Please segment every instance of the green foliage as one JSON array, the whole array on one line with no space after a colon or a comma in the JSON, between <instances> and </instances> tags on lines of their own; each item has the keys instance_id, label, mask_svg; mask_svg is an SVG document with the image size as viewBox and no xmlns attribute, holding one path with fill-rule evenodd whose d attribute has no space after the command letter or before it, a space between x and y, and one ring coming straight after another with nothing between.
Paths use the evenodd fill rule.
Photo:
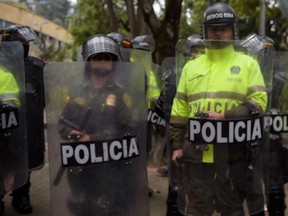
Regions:
<instances>
[{"instance_id":1,"label":"green foliage","mask_svg":"<svg viewBox=\"0 0 288 216\"><path fill-rule=\"evenodd\" d=\"M102 0L97 1L93 0L79 0L77 4L73 7L74 13L68 17L69 23L69 30L74 38L74 45L73 50L77 50L77 47L81 45L87 38L95 34L100 33L102 34L107 32L107 26L109 26L109 21L107 12L104 1Z\"/></svg>"},{"instance_id":2,"label":"green foliage","mask_svg":"<svg viewBox=\"0 0 288 216\"><path fill-rule=\"evenodd\" d=\"M205 10L208 5L207 0L186 0L188 1L184 1L184 2L180 24L180 33L179 38L183 39L188 37L189 35L194 34L201 34L201 24L203 19L203 15Z\"/></svg>"},{"instance_id":3,"label":"green foliage","mask_svg":"<svg viewBox=\"0 0 288 216\"><path fill-rule=\"evenodd\" d=\"M98 33L105 34L110 32L110 19L106 2L106 0L78 0L78 2L73 9L73 14L69 16L69 30L74 37L75 41L72 48L75 50L90 36ZM179 39L187 38L187 36L197 33L201 33L201 25L204 12L208 5L212 4L216 0L183 0L182 13L180 23ZM227 2L233 7L239 20L239 25L240 39L252 33L258 33L259 23L259 15L260 9L259 0L222 0L222 2ZM266 7L266 34L283 47L285 45L283 37L283 29L287 28L287 22L274 0L266 0L266 5L270 7ZM131 30L128 21L126 6L124 0L113 0L113 8L117 19L118 31L127 35L130 35ZM159 20L163 19L165 4L160 6L162 9L158 15ZM133 0L136 9L138 5L138 0Z\"/></svg>"}]
</instances>

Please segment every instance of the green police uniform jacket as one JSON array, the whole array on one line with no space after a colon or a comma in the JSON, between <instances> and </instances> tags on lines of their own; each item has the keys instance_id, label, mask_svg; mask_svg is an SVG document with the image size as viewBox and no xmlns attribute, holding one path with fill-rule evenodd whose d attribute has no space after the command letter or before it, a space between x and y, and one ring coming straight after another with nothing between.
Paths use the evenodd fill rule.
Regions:
<instances>
[{"instance_id":1,"label":"green police uniform jacket","mask_svg":"<svg viewBox=\"0 0 288 216\"><path fill-rule=\"evenodd\" d=\"M173 102L170 124L171 129L170 138L174 149L183 149L183 157L191 161L198 161L211 163L215 162L214 158L216 145L209 144L209 151L196 151L188 140L187 126L188 118L194 117L197 112L215 111L224 114L226 120L235 118L248 117L250 114L249 106L252 105L261 113L266 109L267 100L267 96L262 75L257 61L247 55L235 51L232 45L220 49L207 49L205 54L195 59L191 60L184 66L178 87L176 95Z\"/></svg>"},{"instance_id":2,"label":"green police uniform jacket","mask_svg":"<svg viewBox=\"0 0 288 216\"><path fill-rule=\"evenodd\" d=\"M19 88L13 74L6 69L2 67L0 67L0 101L3 102L10 104L10 105L15 107L17 106L19 107L20 106L20 102L18 98L19 96Z\"/></svg>"}]
</instances>

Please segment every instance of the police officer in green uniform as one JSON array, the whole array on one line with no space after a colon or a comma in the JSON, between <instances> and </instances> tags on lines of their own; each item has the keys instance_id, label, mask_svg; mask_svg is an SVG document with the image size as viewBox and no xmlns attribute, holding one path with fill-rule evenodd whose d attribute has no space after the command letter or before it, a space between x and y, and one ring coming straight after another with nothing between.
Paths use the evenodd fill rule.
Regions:
<instances>
[{"instance_id":1,"label":"police officer in green uniform","mask_svg":"<svg viewBox=\"0 0 288 216\"><path fill-rule=\"evenodd\" d=\"M1 85L0 90L0 109L2 113L6 109L8 110L10 107L15 108L20 108L19 93L19 88L17 83L12 73L5 68L1 66L0 69L0 81ZM9 165L13 159L13 156L9 153L11 152L9 146L12 144L9 144L10 136L6 137L5 133L1 132L0 137L0 156L1 182L0 182L4 192L8 192L12 189L11 181L13 185L14 177L13 171L9 169L10 167ZM1 201L0 206L0 214L4 213L4 201ZM4 194L0 197L3 198Z\"/></svg>"},{"instance_id":2,"label":"police officer in green uniform","mask_svg":"<svg viewBox=\"0 0 288 216\"><path fill-rule=\"evenodd\" d=\"M131 55L130 62L140 62L145 69L146 74L145 75L145 83L146 97L147 109L155 109L156 105L161 92L159 77L157 77L157 71L153 70L152 65L152 54L155 49L155 43L154 38L150 35L140 35L132 39L132 43L133 49L135 49L143 51L143 57L138 52L136 56ZM157 139L159 135L156 130L154 125L148 123L147 128L147 153L149 154L152 149L153 135ZM153 190L150 188L148 188L148 194L150 198L153 194ZM146 53L150 53L147 56Z\"/></svg>"},{"instance_id":3,"label":"police officer in green uniform","mask_svg":"<svg viewBox=\"0 0 288 216\"><path fill-rule=\"evenodd\" d=\"M114 40L104 35L94 35L86 40L82 46L82 55L85 62L84 79L84 85L75 91L78 93L71 92L67 100L66 105L60 118L59 131L62 138L66 140L79 142L115 139L132 133L132 119L130 115L131 101L130 96L125 92L124 88L114 83L112 77L116 67L117 61L121 60L119 48ZM99 167L90 166L81 168L74 167L69 169L67 176L69 185L73 195L68 199L67 204L72 214L77 215L111 215L117 215L117 209L114 202L121 202L121 199L110 200L111 194L102 194L113 185L109 185L109 176L114 176L108 174L116 171L111 169L103 170L107 167ZM95 183L104 186L96 189L92 188ZM97 176L96 172L107 173L107 176ZM112 195L117 198L117 193ZM83 194L84 198L79 198ZM76 129L73 125L77 125Z\"/></svg>"},{"instance_id":4,"label":"police officer in green uniform","mask_svg":"<svg viewBox=\"0 0 288 216\"><path fill-rule=\"evenodd\" d=\"M162 78L163 82L163 89L160 96L158 100L157 106L164 114L166 122L169 122L170 118L173 101L176 91L176 70L175 61L171 64L172 60L169 59L170 66L166 67L162 65L162 68L165 68L163 72ZM166 136L165 143L166 147L167 163L167 167L166 169L168 173L169 181L167 201L166 200L167 207L166 216L182 216L178 209L177 204L177 193L178 189L177 180L177 166L171 161L172 153L172 147L168 137L169 131L169 125L167 124ZM204 43L201 35L197 34L193 34L188 36L183 45L183 47L181 43L181 48L180 52L183 53L184 61L183 64L190 60L194 59L198 57L204 53Z\"/></svg>"},{"instance_id":5,"label":"police officer in green uniform","mask_svg":"<svg viewBox=\"0 0 288 216\"><path fill-rule=\"evenodd\" d=\"M44 93L43 72L44 62L38 58L29 56L30 43L39 41L36 34L29 26L11 25L4 30L2 41L18 41L23 44L25 66L26 98L26 106L27 133L28 153L29 169L33 170L42 168L44 164L44 157L45 147L43 115L44 107ZM13 197L12 202L13 207L21 214L27 214L32 212L32 207L30 203L30 199L29 192L31 184L30 179L30 172L26 184L14 190L12 194Z\"/></svg>"},{"instance_id":6,"label":"police officer in green uniform","mask_svg":"<svg viewBox=\"0 0 288 216\"><path fill-rule=\"evenodd\" d=\"M183 69L173 103L170 124L170 139L173 146L173 155L172 160L179 165L179 158L182 158L182 172L183 179L182 187L186 190L182 202L178 204L182 213L189 215L205 216L212 215L215 209L223 216L240 216L244 215L243 203L245 198L246 186L253 182L247 182L248 170L246 154L248 150L246 144L242 145L238 143L225 144L203 143L193 143L188 140L188 131L187 123L189 118L194 118L200 112L206 112L207 118L217 120L247 118L251 118L255 110L260 114L265 112L267 104L267 95L263 78L257 61L251 57L234 50L233 41L238 39L237 19L233 8L224 3L216 3L206 9L203 24L203 36L205 44L205 53L197 58L187 62Z\"/></svg>"}]
</instances>

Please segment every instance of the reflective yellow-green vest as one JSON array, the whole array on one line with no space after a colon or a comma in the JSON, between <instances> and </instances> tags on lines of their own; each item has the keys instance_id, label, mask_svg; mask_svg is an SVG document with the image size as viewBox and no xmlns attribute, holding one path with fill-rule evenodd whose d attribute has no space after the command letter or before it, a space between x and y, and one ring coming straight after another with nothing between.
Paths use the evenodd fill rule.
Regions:
<instances>
[{"instance_id":1,"label":"reflective yellow-green vest","mask_svg":"<svg viewBox=\"0 0 288 216\"><path fill-rule=\"evenodd\" d=\"M13 74L6 69L2 67L0 67L0 102L4 102L8 103L13 106L20 106L19 95L19 88Z\"/></svg>"},{"instance_id":2,"label":"reflective yellow-green vest","mask_svg":"<svg viewBox=\"0 0 288 216\"><path fill-rule=\"evenodd\" d=\"M263 78L257 61L249 56L235 51L231 45L222 49L207 49L204 55L190 61L184 66L173 103L170 124L187 124L189 117L194 117L196 112L202 112L213 111L221 113L245 103L251 103L262 112L266 109L267 103L267 95ZM213 151L213 145L211 145L208 152L203 152L202 162L214 162Z\"/></svg>"},{"instance_id":3,"label":"reflective yellow-green vest","mask_svg":"<svg viewBox=\"0 0 288 216\"><path fill-rule=\"evenodd\" d=\"M154 108L150 105L152 105L154 101L155 105L160 95L161 91L157 83L156 75L152 69L150 65L147 65L148 62L145 62L145 66L143 62L143 64L146 74L146 87L147 85L146 96L148 110L150 108ZM136 62L136 61L132 56L130 59L131 62ZM139 60L140 62L141 64L141 60ZM151 62L149 63L151 64Z\"/></svg>"}]
</instances>

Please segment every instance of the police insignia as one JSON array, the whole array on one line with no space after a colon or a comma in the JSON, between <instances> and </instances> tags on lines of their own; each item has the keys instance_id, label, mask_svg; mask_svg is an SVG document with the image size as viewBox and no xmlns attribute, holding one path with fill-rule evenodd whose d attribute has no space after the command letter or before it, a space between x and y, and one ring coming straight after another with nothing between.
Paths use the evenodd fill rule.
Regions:
<instances>
[{"instance_id":1,"label":"police insignia","mask_svg":"<svg viewBox=\"0 0 288 216\"><path fill-rule=\"evenodd\" d=\"M86 104L86 100L83 98L77 97L79 98L75 98L74 100L77 104L81 105L85 105Z\"/></svg>"},{"instance_id":2,"label":"police insignia","mask_svg":"<svg viewBox=\"0 0 288 216\"><path fill-rule=\"evenodd\" d=\"M115 106L116 102L116 96L113 94L112 94L108 95L108 97L106 99L106 105L109 106Z\"/></svg>"},{"instance_id":3,"label":"police insignia","mask_svg":"<svg viewBox=\"0 0 288 216\"><path fill-rule=\"evenodd\" d=\"M132 101L130 96L126 93L125 94L124 92L123 97L124 102L128 108L131 108L132 106Z\"/></svg>"},{"instance_id":4,"label":"police insignia","mask_svg":"<svg viewBox=\"0 0 288 216\"><path fill-rule=\"evenodd\" d=\"M230 72L231 70L231 74L239 74L240 70L240 67L238 66L233 66L232 68L231 66Z\"/></svg>"}]
</instances>

